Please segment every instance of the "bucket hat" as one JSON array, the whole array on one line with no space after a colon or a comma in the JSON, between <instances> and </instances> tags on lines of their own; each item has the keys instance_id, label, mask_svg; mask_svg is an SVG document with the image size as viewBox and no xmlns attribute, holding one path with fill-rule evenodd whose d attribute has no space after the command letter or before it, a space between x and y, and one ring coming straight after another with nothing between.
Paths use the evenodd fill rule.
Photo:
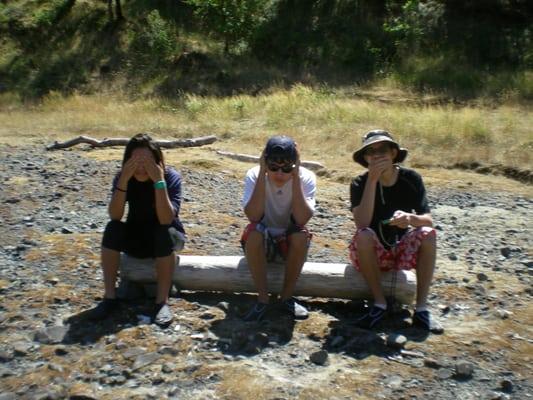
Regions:
<instances>
[{"instance_id":1,"label":"bucket hat","mask_svg":"<svg viewBox=\"0 0 533 400\"><path fill-rule=\"evenodd\" d=\"M408 150L400 147L398 143L395 141L390 133L384 130L373 130L368 132L363 136L362 140L362 144L360 148L353 153L353 160L363 166L368 168L368 164L364 158L364 153L367 147L375 143L382 142L388 142L397 149L397 155L393 161L393 163L400 163L404 161L408 153Z\"/></svg>"}]
</instances>

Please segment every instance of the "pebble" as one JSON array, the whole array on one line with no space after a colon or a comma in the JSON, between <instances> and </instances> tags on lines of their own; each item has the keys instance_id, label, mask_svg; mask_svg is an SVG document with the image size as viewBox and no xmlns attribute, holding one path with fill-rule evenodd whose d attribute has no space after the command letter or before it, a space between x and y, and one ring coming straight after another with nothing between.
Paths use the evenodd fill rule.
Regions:
<instances>
[{"instance_id":1,"label":"pebble","mask_svg":"<svg viewBox=\"0 0 533 400\"><path fill-rule=\"evenodd\" d=\"M404 335L393 333L394 334L389 334L386 339L386 345L393 348L398 349L402 349L404 348L406 343L407 343L407 339Z\"/></svg>"},{"instance_id":2,"label":"pebble","mask_svg":"<svg viewBox=\"0 0 533 400\"><path fill-rule=\"evenodd\" d=\"M311 362L315 363L314 364L322 366L326 364L328 360L328 352L325 350L321 350L315 352L311 354L309 358Z\"/></svg>"},{"instance_id":3,"label":"pebble","mask_svg":"<svg viewBox=\"0 0 533 400\"><path fill-rule=\"evenodd\" d=\"M467 361L460 361L455 364L455 376L460 379L469 379L472 377L474 370L474 365L471 363Z\"/></svg>"}]
</instances>

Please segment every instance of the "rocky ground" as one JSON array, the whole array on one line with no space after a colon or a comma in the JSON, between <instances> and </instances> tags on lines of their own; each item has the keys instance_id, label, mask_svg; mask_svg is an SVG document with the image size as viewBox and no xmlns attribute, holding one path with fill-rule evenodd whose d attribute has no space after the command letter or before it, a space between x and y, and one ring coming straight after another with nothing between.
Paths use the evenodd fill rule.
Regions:
<instances>
[{"instance_id":1,"label":"rocky ground","mask_svg":"<svg viewBox=\"0 0 533 400\"><path fill-rule=\"evenodd\" d=\"M529 186L518 195L504 190L476 191L476 174L460 189L437 185L427 187L439 233L438 267L430 301L432 310L446 328L443 335L425 335L407 325L410 308L401 306L378 331L366 331L350 324L365 304L342 300L302 298L311 311L310 319L296 323L286 316L274 314L261 323L242 323L237 314L252 303L254 296L183 292L170 300L177 318L167 330L145 323L142 317L150 307L151 300L142 299L123 304L117 316L97 325L86 320L84 311L95 305L103 291L98 259L101 233L105 225L111 178L119 166L120 150L44 152L44 146L17 147L0 146L0 238L0 295L0 399L117 399L121 398L186 399L365 399L525 399L533 397L533 332L531 231L533 203ZM240 208L241 172L221 170L222 162L175 161L184 176L185 193L182 214L189 238L185 254L240 255L238 238L245 219ZM309 255L309 261L347 262L346 247L354 227L348 212L347 185L320 178L317 212L310 225L316 236Z\"/></svg>"}]
</instances>

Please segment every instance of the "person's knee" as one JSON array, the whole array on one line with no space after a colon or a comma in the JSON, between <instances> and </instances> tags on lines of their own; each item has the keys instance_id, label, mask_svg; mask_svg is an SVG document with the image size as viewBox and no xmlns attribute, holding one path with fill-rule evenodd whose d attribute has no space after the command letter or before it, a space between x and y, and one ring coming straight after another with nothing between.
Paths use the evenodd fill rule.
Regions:
<instances>
[{"instance_id":1,"label":"person's knee","mask_svg":"<svg viewBox=\"0 0 533 400\"><path fill-rule=\"evenodd\" d=\"M298 232L290 235L288 239L288 244L289 248L291 251L295 251L306 252L308 247L309 240L306 233L304 232Z\"/></svg>"},{"instance_id":2,"label":"person's knee","mask_svg":"<svg viewBox=\"0 0 533 400\"><path fill-rule=\"evenodd\" d=\"M366 229L359 231L355 238L358 250L362 251L367 250L373 250L374 248L374 234L371 230L367 229Z\"/></svg>"},{"instance_id":3,"label":"person's knee","mask_svg":"<svg viewBox=\"0 0 533 400\"><path fill-rule=\"evenodd\" d=\"M251 248L255 248L259 246L263 246L264 237L262 233L258 231L251 231L248 235L248 236L246 240L245 247L246 249Z\"/></svg>"},{"instance_id":4,"label":"person's knee","mask_svg":"<svg viewBox=\"0 0 533 400\"><path fill-rule=\"evenodd\" d=\"M437 243L436 242L436 235L434 234L429 234L425 236L421 242L420 249L422 251L435 251Z\"/></svg>"}]
</instances>

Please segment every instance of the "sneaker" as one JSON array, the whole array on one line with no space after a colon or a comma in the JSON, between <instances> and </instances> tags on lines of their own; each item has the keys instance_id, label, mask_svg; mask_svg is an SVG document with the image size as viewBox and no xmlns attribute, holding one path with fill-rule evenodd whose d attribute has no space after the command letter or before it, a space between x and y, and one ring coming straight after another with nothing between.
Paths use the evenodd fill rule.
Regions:
<instances>
[{"instance_id":1,"label":"sneaker","mask_svg":"<svg viewBox=\"0 0 533 400\"><path fill-rule=\"evenodd\" d=\"M167 327L171 323L173 319L173 315L170 308L167 303L161 303L155 305L155 309L153 321L155 324L161 327Z\"/></svg>"},{"instance_id":2,"label":"sneaker","mask_svg":"<svg viewBox=\"0 0 533 400\"><path fill-rule=\"evenodd\" d=\"M241 317L245 321L259 321L263 318L269 307L269 305L264 303L258 302L256 302L252 308L245 314Z\"/></svg>"},{"instance_id":3,"label":"sneaker","mask_svg":"<svg viewBox=\"0 0 533 400\"><path fill-rule=\"evenodd\" d=\"M419 311L415 312L412 318L412 326L421 328L427 331L437 334L443 334L444 330L440 323L432 318L429 311L425 310L426 311Z\"/></svg>"},{"instance_id":4,"label":"sneaker","mask_svg":"<svg viewBox=\"0 0 533 400\"><path fill-rule=\"evenodd\" d=\"M282 301L282 305L284 309L290 313L295 319L305 319L307 318L309 314L307 309L296 301L293 297L290 298Z\"/></svg>"},{"instance_id":5,"label":"sneaker","mask_svg":"<svg viewBox=\"0 0 533 400\"><path fill-rule=\"evenodd\" d=\"M387 310L377 306L373 306L368 313L361 317L355 321L356 326L368 329L371 329L381 322L386 314Z\"/></svg>"},{"instance_id":6,"label":"sneaker","mask_svg":"<svg viewBox=\"0 0 533 400\"><path fill-rule=\"evenodd\" d=\"M119 304L119 300L115 298L115 299L104 298L97 306L90 310L88 315L89 319L94 320L102 320L106 318L114 311L118 308Z\"/></svg>"}]
</instances>

